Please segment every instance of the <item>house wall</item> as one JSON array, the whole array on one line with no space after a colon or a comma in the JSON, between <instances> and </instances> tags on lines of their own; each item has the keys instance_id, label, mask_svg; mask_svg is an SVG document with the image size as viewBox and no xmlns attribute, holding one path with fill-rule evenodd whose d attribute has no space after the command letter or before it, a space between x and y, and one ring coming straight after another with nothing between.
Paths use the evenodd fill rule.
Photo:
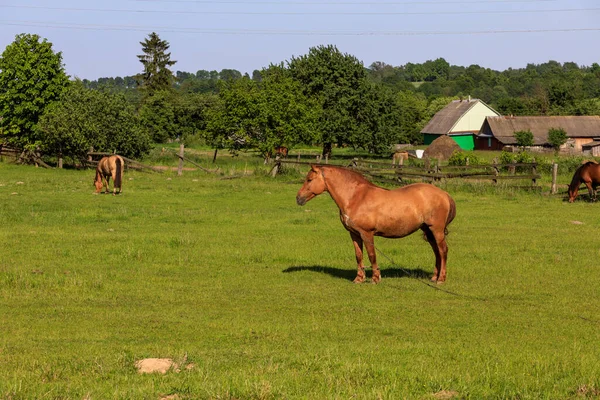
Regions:
<instances>
[{"instance_id":1,"label":"house wall","mask_svg":"<svg viewBox=\"0 0 600 400\"><path fill-rule=\"evenodd\" d=\"M472 150L475 148L474 139L474 135L472 134L465 134L463 135L450 135L451 138L458 144L461 149L466 150Z\"/></svg>"},{"instance_id":2,"label":"house wall","mask_svg":"<svg viewBox=\"0 0 600 400\"><path fill-rule=\"evenodd\" d=\"M582 145L586 144L587 143L593 142L593 138L569 138L570 140L574 142L574 149L580 151L582 151Z\"/></svg>"},{"instance_id":3,"label":"house wall","mask_svg":"<svg viewBox=\"0 0 600 400\"><path fill-rule=\"evenodd\" d=\"M505 145L501 143L494 137L475 137L474 144L476 150L501 150Z\"/></svg>"},{"instance_id":4,"label":"house wall","mask_svg":"<svg viewBox=\"0 0 600 400\"><path fill-rule=\"evenodd\" d=\"M451 129L450 133L455 132L463 132L470 131L479 132L487 116L497 116L498 114L480 102L477 102L472 108L461 117Z\"/></svg>"}]
</instances>

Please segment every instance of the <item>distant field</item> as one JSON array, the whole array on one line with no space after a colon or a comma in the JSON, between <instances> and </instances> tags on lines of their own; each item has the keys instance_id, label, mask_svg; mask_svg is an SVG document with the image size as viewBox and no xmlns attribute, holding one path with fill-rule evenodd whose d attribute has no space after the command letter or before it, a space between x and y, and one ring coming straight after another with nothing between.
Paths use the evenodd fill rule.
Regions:
<instances>
[{"instance_id":1,"label":"distant field","mask_svg":"<svg viewBox=\"0 0 600 400\"><path fill-rule=\"evenodd\" d=\"M46 170L0 163L0 399L182 399L261 399L304 398L413 399L484 398L555 399L600 397L600 279L599 268L600 206L582 200L570 205L562 197L483 186L471 187L447 186L457 203L457 217L450 226L448 281L438 290L427 285L435 258L420 233L400 240L376 239L383 279L380 285L354 285L355 263L350 237L341 226L336 206L326 194L299 208L294 199L303 178L293 171L273 179L265 176L268 168L244 177L244 162L227 166L227 174L213 175L198 171L183 174L127 171L122 196L93 195L93 171ZM162 375L139 375L134 361L149 357L167 357L191 367ZM258 169L260 162L247 160Z\"/></svg>"}]
</instances>

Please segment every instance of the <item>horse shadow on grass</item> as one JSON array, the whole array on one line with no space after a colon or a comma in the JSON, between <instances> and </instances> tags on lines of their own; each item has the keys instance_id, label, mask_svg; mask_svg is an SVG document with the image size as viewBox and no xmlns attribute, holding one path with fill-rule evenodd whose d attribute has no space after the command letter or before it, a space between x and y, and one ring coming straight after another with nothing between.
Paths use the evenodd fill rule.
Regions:
<instances>
[{"instance_id":1,"label":"horse shadow on grass","mask_svg":"<svg viewBox=\"0 0 600 400\"><path fill-rule=\"evenodd\" d=\"M316 265L311 266L292 266L287 268L282 271L284 273L291 273L295 272L308 271L330 275L333 277L353 281L357 273L356 269L343 269ZM432 273L419 268L380 268L382 278L402 278L425 279L431 279ZM365 268L366 277L370 279L372 276L372 268Z\"/></svg>"}]
</instances>

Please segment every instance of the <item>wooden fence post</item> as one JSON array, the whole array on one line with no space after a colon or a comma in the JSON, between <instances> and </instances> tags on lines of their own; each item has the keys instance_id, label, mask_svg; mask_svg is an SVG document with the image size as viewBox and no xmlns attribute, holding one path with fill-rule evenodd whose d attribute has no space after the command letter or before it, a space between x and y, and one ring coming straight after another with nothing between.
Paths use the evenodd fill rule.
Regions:
<instances>
[{"instance_id":1,"label":"wooden fence post","mask_svg":"<svg viewBox=\"0 0 600 400\"><path fill-rule=\"evenodd\" d=\"M499 174L499 167L497 166L497 162L498 162L497 158L494 158L493 163L494 175L497 177ZM497 184L498 180L496 179L492 179L492 182L495 184Z\"/></svg>"},{"instance_id":2,"label":"wooden fence post","mask_svg":"<svg viewBox=\"0 0 600 400\"><path fill-rule=\"evenodd\" d=\"M178 176L180 176L183 174L184 152L184 144L182 143L180 144L179 155L180 155L179 159L178 172Z\"/></svg>"},{"instance_id":3,"label":"wooden fence post","mask_svg":"<svg viewBox=\"0 0 600 400\"><path fill-rule=\"evenodd\" d=\"M62 155L63 154L59 155L58 162L58 168L61 169L63 168L63 160Z\"/></svg>"},{"instance_id":4,"label":"wooden fence post","mask_svg":"<svg viewBox=\"0 0 600 400\"><path fill-rule=\"evenodd\" d=\"M270 174L271 174L272 177L274 177L278 174L281 164L280 157L278 154L275 159L275 162Z\"/></svg>"},{"instance_id":5,"label":"wooden fence post","mask_svg":"<svg viewBox=\"0 0 600 400\"><path fill-rule=\"evenodd\" d=\"M557 163L553 163L552 168L552 177L551 194L556 194L557 192L557 177L558 165Z\"/></svg>"},{"instance_id":6,"label":"wooden fence post","mask_svg":"<svg viewBox=\"0 0 600 400\"><path fill-rule=\"evenodd\" d=\"M316 161L319 165L321 161L321 155L317 155L316 157Z\"/></svg>"}]
</instances>

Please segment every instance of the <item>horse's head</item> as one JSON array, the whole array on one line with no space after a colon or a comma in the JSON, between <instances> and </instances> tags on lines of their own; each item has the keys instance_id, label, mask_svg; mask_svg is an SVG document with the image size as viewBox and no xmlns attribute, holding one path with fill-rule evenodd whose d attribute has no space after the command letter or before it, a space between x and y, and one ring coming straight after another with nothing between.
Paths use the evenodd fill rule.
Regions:
<instances>
[{"instance_id":1,"label":"horse's head","mask_svg":"<svg viewBox=\"0 0 600 400\"><path fill-rule=\"evenodd\" d=\"M95 187L95 193L99 193L102 191L103 185L102 178L100 174L97 169L96 174L96 175L93 183Z\"/></svg>"},{"instance_id":2,"label":"horse's head","mask_svg":"<svg viewBox=\"0 0 600 400\"><path fill-rule=\"evenodd\" d=\"M325 179L321 167L311 165L311 169L308 173L306 177L305 181L302 187L299 191L296 197L297 204L301 206L305 204L310 200L316 196L324 192L326 189Z\"/></svg>"}]
</instances>

